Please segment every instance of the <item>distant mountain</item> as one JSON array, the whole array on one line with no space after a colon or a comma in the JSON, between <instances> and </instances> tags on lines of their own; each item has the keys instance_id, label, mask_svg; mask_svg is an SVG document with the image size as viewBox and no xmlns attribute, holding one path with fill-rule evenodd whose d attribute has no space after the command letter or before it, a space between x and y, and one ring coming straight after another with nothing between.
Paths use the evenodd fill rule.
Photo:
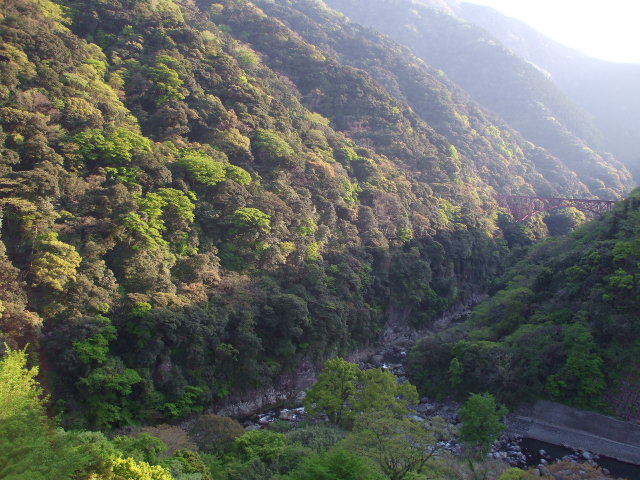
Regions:
<instances>
[{"instance_id":1,"label":"distant mountain","mask_svg":"<svg viewBox=\"0 0 640 480\"><path fill-rule=\"evenodd\" d=\"M460 157L448 167L454 170L456 178L470 184L489 184L499 192L516 194L530 191L543 196L556 196L562 193L579 196L592 194L578 179L576 173L568 169L561 161L544 150L528 142L496 116L477 105L468 95L439 72L415 57L408 48L377 32L347 21L344 17L316 2L301 0L292 2L255 1L266 14L280 20L310 43L324 51L332 54L342 63L365 71L395 97L404 103L437 132L448 140ZM274 61L275 53L256 43L255 49L261 49L267 54L266 61ZM291 67L283 63L281 67L287 75ZM287 49L277 53L288 55Z\"/></svg>"},{"instance_id":2,"label":"distant mountain","mask_svg":"<svg viewBox=\"0 0 640 480\"><path fill-rule=\"evenodd\" d=\"M516 53L549 73L554 82L573 100L591 113L597 125L604 133L604 147L627 164L638 180L640 172L640 64L615 63L592 58L549 39L521 21L504 15L496 10L486 7L463 2L458 4L438 5L485 29Z\"/></svg>"},{"instance_id":3,"label":"distant mountain","mask_svg":"<svg viewBox=\"0 0 640 480\"><path fill-rule=\"evenodd\" d=\"M326 0L327 4L349 16L353 21L375 28L411 48L415 54L432 66L445 72L447 76L467 91L476 101L498 114L509 124L521 132L529 140L561 159L598 196L608 198L615 196L615 190L626 191L632 184L629 172L611 155L602 151L605 140L592 117L576 104L553 82L545 71L513 53L485 30L451 14L451 10L457 8L454 3L447 11L419 2L400 0ZM618 185L612 191L604 185Z\"/></svg>"}]
</instances>

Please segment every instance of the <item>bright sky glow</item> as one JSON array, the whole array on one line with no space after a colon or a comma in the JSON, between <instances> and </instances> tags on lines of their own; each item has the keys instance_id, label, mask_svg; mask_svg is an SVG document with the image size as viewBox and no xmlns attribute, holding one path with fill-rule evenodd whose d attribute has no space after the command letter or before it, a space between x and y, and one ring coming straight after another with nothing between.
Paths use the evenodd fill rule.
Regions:
<instances>
[{"instance_id":1,"label":"bright sky glow","mask_svg":"<svg viewBox=\"0 0 640 480\"><path fill-rule=\"evenodd\" d=\"M640 63L640 1L636 0L462 0L471 3L486 5L521 20L547 36L563 44L583 52L593 57L619 62Z\"/></svg>"}]
</instances>

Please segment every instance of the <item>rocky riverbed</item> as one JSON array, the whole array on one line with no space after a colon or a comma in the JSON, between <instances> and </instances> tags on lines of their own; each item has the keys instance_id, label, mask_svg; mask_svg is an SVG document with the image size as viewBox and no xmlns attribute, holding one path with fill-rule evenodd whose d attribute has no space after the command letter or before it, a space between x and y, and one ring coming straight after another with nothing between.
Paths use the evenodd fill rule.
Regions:
<instances>
[{"instance_id":1,"label":"rocky riverbed","mask_svg":"<svg viewBox=\"0 0 640 480\"><path fill-rule=\"evenodd\" d=\"M533 466L542 477L550 475L548 465L559 459L576 464L588 464L592 466L598 466L599 456L588 451L566 448L561 455L549 453L543 449L532 450L522 447L528 443L521 435L507 431L493 445L488 455L491 458L503 461L514 467L526 468ZM304 408L301 404L301 396L295 406L276 408L245 418L241 423L248 430L268 428L275 422L288 422L294 427L299 424L308 421ZM405 361L407 356L407 351L404 345L391 345L374 353L360 362L361 368L387 368L399 377L400 381L406 381ZM459 410L460 404L452 401L440 402L426 397L422 397L415 409L414 419L421 421L427 421L435 416L440 417L446 421L454 432L460 424ZM454 436L442 442L440 446L451 454L457 455L461 453L463 447ZM604 473L610 473L604 468Z\"/></svg>"},{"instance_id":2,"label":"rocky riverbed","mask_svg":"<svg viewBox=\"0 0 640 480\"><path fill-rule=\"evenodd\" d=\"M577 464L587 464L593 466L604 466L599 464L600 456L588 451L572 449L565 445L560 456L557 452L548 452L544 449L531 450L527 444L527 440L516 434L506 432L493 445L488 455L491 458L503 461L511 466L523 468L533 467L542 476L554 476L550 473L549 465L557 460L562 460ZM275 422L289 422L293 427L308 420L303 406L293 408L281 408L273 409L263 413L254 415L242 421L243 426L248 430L268 428ZM423 422L437 416L443 418L454 431L461 424L458 412L460 405L455 402L438 402L423 396L416 408L414 418ZM443 441L440 445L444 450L454 455L461 454L462 446L455 437ZM603 467L603 473L610 474L607 469Z\"/></svg>"},{"instance_id":3,"label":"rocky riverbed","mask_svg":"<svg viewBox=\"0 0 640 480\"><path fill-rule=\"evenodd\" d=\"M406 362L409 350L418 339L425 335L441 330L454 322L461 321L469 314L471 306L481 299L477 298L465 305L461 305L443 315L428 330L417 331L410 329L402 312L390 312L388 323L377 347L358 352L347 359L360 364L362 369L377 368L386 368L397 376L401 382L407 380L406 369ZM237 402L230 402L219 413L237 417L243 416L242 424L248 430L267 428L276 421L287 422L294 426L308 420L302 403L304 396L303 390L311 385L319 373L316 365L307 364L301 376L294 375L283 382L283 386L274 386L273 391L258 402L253 401L241 408ZM548 475L549 471L548 465L559 458L577 464L597 465L599 457L591 452L578 450L567 450L565 454L552 456L543 449L532 451L523 448L523 437L515 432L507 431L492 447L489 453L489 457L503 461L514 467L529 467L534 466L540 475ZM424 396L416 407L414 418L423 422L437 416L444 419L454 431L459 426L460 420L458 412L460 405L455 402L439 402ZM442 442L441 447L454 455L461 453L461 446L455 437ZM286 406L264 410L265 406L278 402ZM247 413L261 411L248 417Z\"/></svg>"}]
</instances>

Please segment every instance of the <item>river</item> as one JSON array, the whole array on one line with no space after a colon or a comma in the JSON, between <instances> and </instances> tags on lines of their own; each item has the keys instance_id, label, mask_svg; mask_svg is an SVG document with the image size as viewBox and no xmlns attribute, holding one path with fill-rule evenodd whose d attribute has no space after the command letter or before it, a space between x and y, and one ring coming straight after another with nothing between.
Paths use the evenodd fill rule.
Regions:
<instances>
[{"instance_id":1,"label":"river","mask_svg":"<svg viewBox=\"0 0 640 480\"><path fill-rule=\"evenodd\" d=\"M560 460L564 457L574 454L572 450L545 442L524 438L521 443L521 449L527 458L527 462L529 466L538 466L544 457L539 454L540 450L544 450L552 460ZM640 480L640 466L627 463L603 456L599 456L596 460L596 463L610 472L613 476L630 480Z\"/></svg>"}]
</instances>

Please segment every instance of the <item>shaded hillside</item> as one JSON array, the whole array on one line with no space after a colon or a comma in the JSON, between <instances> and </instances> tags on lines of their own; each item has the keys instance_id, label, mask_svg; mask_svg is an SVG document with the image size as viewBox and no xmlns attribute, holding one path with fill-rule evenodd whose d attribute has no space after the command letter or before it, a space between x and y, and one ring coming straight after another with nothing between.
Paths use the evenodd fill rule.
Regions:
<instances>
[{"instance_id":1,"label":"shaded hillside","mask_svg":"<svg viewBox=\"0 0 640 480\"><path fill-rule=\"evenodd\" d=\"M411 355L412 378L425 392L442 395L464 395L467 391L489 390L505 401L513 403L540 398L549 398L582 408L600 409L631 419L638 419L638 392L640 369L640 325L637 314L640 307L640 192L636 189L629 198L617 204L615 210L577 229L568 237L550 239L535 246L500 279L492 296L477 307L468 321L435 337L427 338L417 345Z\"/></svg>"},{"instance_id":2,"label":"shaded hillside","mask_svg":"<svg viewBox=\"0 0 640 480\"><path fill-rule=\"evenodd\" d=\"M401 0L365 2L361 0L327 0L328 5L343 12L354 21L374 28L393 37L397 41L408 46L431 66L441 69L455 82L467 91L476 101L499 114L509 125L518 130L529 140L541 146L560 159L571 169L576 172L588 188L602 198L615 198L616 193L627 192L631 185L631 177L626 168L609 154L598 152L602 139L592 120L549 80L545 73L508 50L484 30L442 11L418 3ZM616 185L612 189L604 185Z\"/></svg>"},{"instance_id":3,"label":"shaded hillside","mask_svg":"<svg viewBox=\"0 0 640 480\"><path fill-rule=\"evenodd\" d=\"M335 55L340 62L365 70L398 99L408 104L411 109L451 143L451 150L456 158L456 178L468 184L486 183L503 193L522 193L531 189L541 196L573 195L578 197L590 195L586 187L577 180L575 173L570 171L557 159L523 139L517 133L486 113L445 77L414 56L407 48L376 32L346 21L344 17L316 2L302 1L286 3L256 2L268 14L281 20L298 33L307 41Z\"/></svg>"},{"instance_id":4,"label":"shaded hillside","mask_svg":"<svg viewBox=\"0 0 640 480\"><path fill-rule=\"evenodd\" d=\"M603 145L630 168L636 177L636 183L640 172L640 90L640 65L615 63L593 58L554 42L517 19L510 18L490 8L462 2L456 12L459 16L484 28L516 53L549 73L556 84L577 103L590 112L598 126L604 134Z\"/></svg>"}]
</instances>

